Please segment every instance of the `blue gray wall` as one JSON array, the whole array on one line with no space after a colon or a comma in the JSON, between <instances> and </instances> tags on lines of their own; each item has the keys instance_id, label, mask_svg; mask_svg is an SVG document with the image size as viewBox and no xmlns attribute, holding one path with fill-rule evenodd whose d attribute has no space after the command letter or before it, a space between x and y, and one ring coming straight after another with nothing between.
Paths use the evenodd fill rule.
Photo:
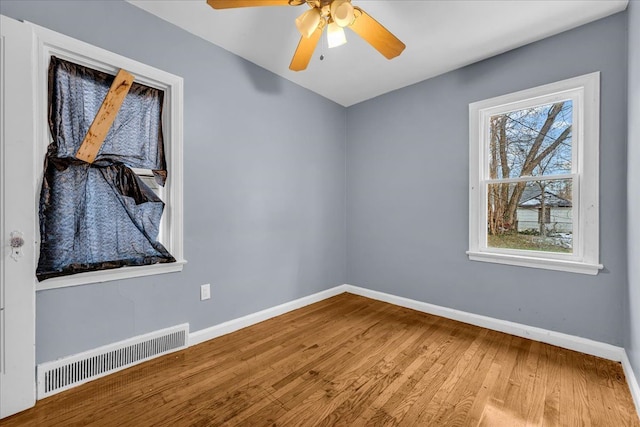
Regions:
<instances>
[{"instance_id":1,"label":"blue gray wall","mask_svg":"<svg viewBox=\"0 0 640 427\"><path fill-rule=\"evenodd\" d=\"M326 100L128 4L111 1L1 1L0 13L35 23L173 73L185 78L185 253L189 263L181 273L45 291L37 293L37 360L43 362L173 324L189 322L195 331L346 282L423 301L620 345L626 343L637 373L640 368L640 293L639 246L629 245L629 283L627 287L626 178L627 98L627 54L634 76L640 75L638 29L631 32L627 51L627 15L622 13L346 109ZM468 103L594 71L601 71L601 260L606 269L596 277L468 261ZM640 128L629 120L629 165L640 165ZM322 121L342 124L320 134L306 136L307 122L299 118L301 111ZM638 178L629 180L630 217L640 215ZM212 300L199 302L199 285L212 282ZM630 5L629 21L638 23L638 5ZM631 240L640 241L640 233L629 220ZM629 106L637 118L640 108L636 96ZM639 81L630 74L629 83L637 95Z\"/></svg>"},{"instance_id":2,"label":"blue gray wall","mask_svg":"<svg viewBox=\"0 0 640 427\"><path fill-rule=\"evenodd\" d=\"M178 323L189 322L192 331L201 329L345 283L345 143L346 109L173 26L129 4L117 1L19 2L1 0L0 13L18 19L23 19L184 77L184 135L185 257L189 262L180 273L37 292L37 362L43 362ZM310 117L318 122L335 124L321 132L308 132ZM199 301L199 286L212 283L212 300Z\"/></svg>"},{"instance_id":3,"label":"blue gray wall","mask_svg":"<svg viewBox=\"0 0 640 427\"><path fill-rule=\"evenodd\" d=\"M628 60L628 157L627 162L628 178L628 258L629 268L628 319L628 332L627 341L625 346L636 377L640 381L640 64L640 3L636 1L630 1L628 8L629 31L628 48L629 55Z\"/></svg>"},{"instance_id":4,"label":"blue gray wall","mask_svg":"<svg viewBox=\"0 0 640 427\"><path fill-rule=\"evenodd\" d=\"M626 162L627 16L621 13L472 65L350 107L347 113L347 283L443 306L619 345L623 345L623 307L627 293L626 218ZM548 271L469 261L465 252L468 248L468 103L588 73L601 70L601 196L600 253L605 269L597 276Z\"/></svg>"}]
</instances>

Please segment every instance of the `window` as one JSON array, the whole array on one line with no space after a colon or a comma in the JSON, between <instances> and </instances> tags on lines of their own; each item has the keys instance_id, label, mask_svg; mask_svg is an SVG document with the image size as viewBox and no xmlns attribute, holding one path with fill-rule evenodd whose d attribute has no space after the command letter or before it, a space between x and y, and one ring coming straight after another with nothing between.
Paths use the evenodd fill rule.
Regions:
<instances>
[{"instance_id":1,"label":"window","mask_svg":"<svg viewBox=\"0 0 640 427\"><path fill-rule=\"evenodd\" d=\"M157 172L150 169L130 169L153 193L150 197L160 199L165 205L157 235L157 239L177 261L175 262L126 267L106 270L92 271L61 277L54 277L40 282L37 286L38 290L171 272L181 271L185 261L183 257L182 188L182 78L126 58L32 24L37 38L38 60L34 73L36 77L37 95L36 103L38 122L37 164L44 160L47 147L51 140L48 121L47 72L53 56L100 72L115 75L119 69L125 69L135 76L134 82L163 92L162 111L162 130L166 163L167 177L164 187L156 184Z\"/></svg>"},{"instance_id":2,"label":"window","mask_svg":"<svg viewBox=\"0 0 640 427\"><path fill-rule=\"evenodd\" d=\"M599 72L470 104L470 217L469 258L473 260L590 274L596 274L603 266L599 264L598 193L599 102Z\"/></svg>"}]
</instances>

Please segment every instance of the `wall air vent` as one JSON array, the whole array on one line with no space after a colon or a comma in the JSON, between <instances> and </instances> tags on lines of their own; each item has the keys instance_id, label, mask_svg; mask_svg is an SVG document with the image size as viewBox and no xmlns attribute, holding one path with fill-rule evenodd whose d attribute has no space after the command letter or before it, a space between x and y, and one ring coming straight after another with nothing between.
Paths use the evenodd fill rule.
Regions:
<instances>
[{"instance_id":1,"label":"wall air vent","mask_svg":"<svg viewBox=\"0 0 640 427\"><path fill-rule=\"evenodd\" d=\"M160 356L186 348L189 331L189 324L184 324L142 335L50 362L42 363L37 366L37 398L41 399L104 376Z\"/></svg>"}]
</instances>

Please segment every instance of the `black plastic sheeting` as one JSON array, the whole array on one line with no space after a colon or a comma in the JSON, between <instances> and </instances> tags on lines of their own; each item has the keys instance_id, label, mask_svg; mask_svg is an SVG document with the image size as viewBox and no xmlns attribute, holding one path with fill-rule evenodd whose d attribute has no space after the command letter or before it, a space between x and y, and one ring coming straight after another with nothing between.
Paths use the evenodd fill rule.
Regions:
<instances>
[{"instance_id":1,"label":"black plastic sheeting","mask_svg":"<svg viewBox=\"0 0 640 427\"><path fill-rule=\"evenodd\" d=\"M160 90L134 82L122 105L94 163L90 164L74 158L112 83L114 76L57 58L52 56L49 68L49 124L53 141L49 146L45 162L39 209L41 241L39 262L36 273L38 280L84 272L131 266L171 262L176 261L157 240L164 203L130 168L152 169L157 183L164 186L167 176L162 133L162 109L164 93Z\"/></svg>"}]
</instances>

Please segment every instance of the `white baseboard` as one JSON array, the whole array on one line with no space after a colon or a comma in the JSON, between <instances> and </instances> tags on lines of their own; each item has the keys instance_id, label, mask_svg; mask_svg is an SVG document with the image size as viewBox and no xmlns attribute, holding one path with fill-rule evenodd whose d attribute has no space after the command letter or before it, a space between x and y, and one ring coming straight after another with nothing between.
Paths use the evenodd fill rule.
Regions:
<instances>
[{"instance_id":1,"label":"white baseboard","mask_svg":"<svg viewBox=\"0 0 640 427\"><path fill-rule=\"evenodd\" d=\"M466 323L553 345L618 362L622 362L625 356L624 348L584 338L531 326L471 313L423 302L351 285L344 284L295 300L232 320L201 330L190 333L189 338L189 345L194 345L235 331L288 312L336 295L346 292L431 314Z\"/></svg>"},{"instance_id":2,"label":"white baseboard","mask_svg":"<svg viewBox=\"0 0 640 427\"><path fill-rule=\"evenodd\" d=\"M189 346L198 344L203 342L238 330L283 314L288 312L323 300L345 292L344 284L329 289L276 306L232 320L221 323L208 328L196 331L189 334Z\"/></svg>"},{"instance_id":3,"label":"white baseboard","mask_svg":"<svg viewBox=\"0 0 640 427\"><path fill-rule=\"evenodd\" d=\"M640 416L640 384L637 377L636 377L627 354L625 350L623 355L622 364L623 370L630 388L631 394L635 404L637 414Z\"/></svg>"},{"instance_id":4,"label":"white baseboard","mask_svg":"<svg viewBox=\"0 0 640 427\"><path fill-rule=\"evenodd\" d=\"M592 355L618 362L623 361L624 348L580 337L517 323L466 312L410 299L351 285L344 285L344 291L351 293L431 314L498 331L525 338Z\"/></svg>"}]
</instances>

